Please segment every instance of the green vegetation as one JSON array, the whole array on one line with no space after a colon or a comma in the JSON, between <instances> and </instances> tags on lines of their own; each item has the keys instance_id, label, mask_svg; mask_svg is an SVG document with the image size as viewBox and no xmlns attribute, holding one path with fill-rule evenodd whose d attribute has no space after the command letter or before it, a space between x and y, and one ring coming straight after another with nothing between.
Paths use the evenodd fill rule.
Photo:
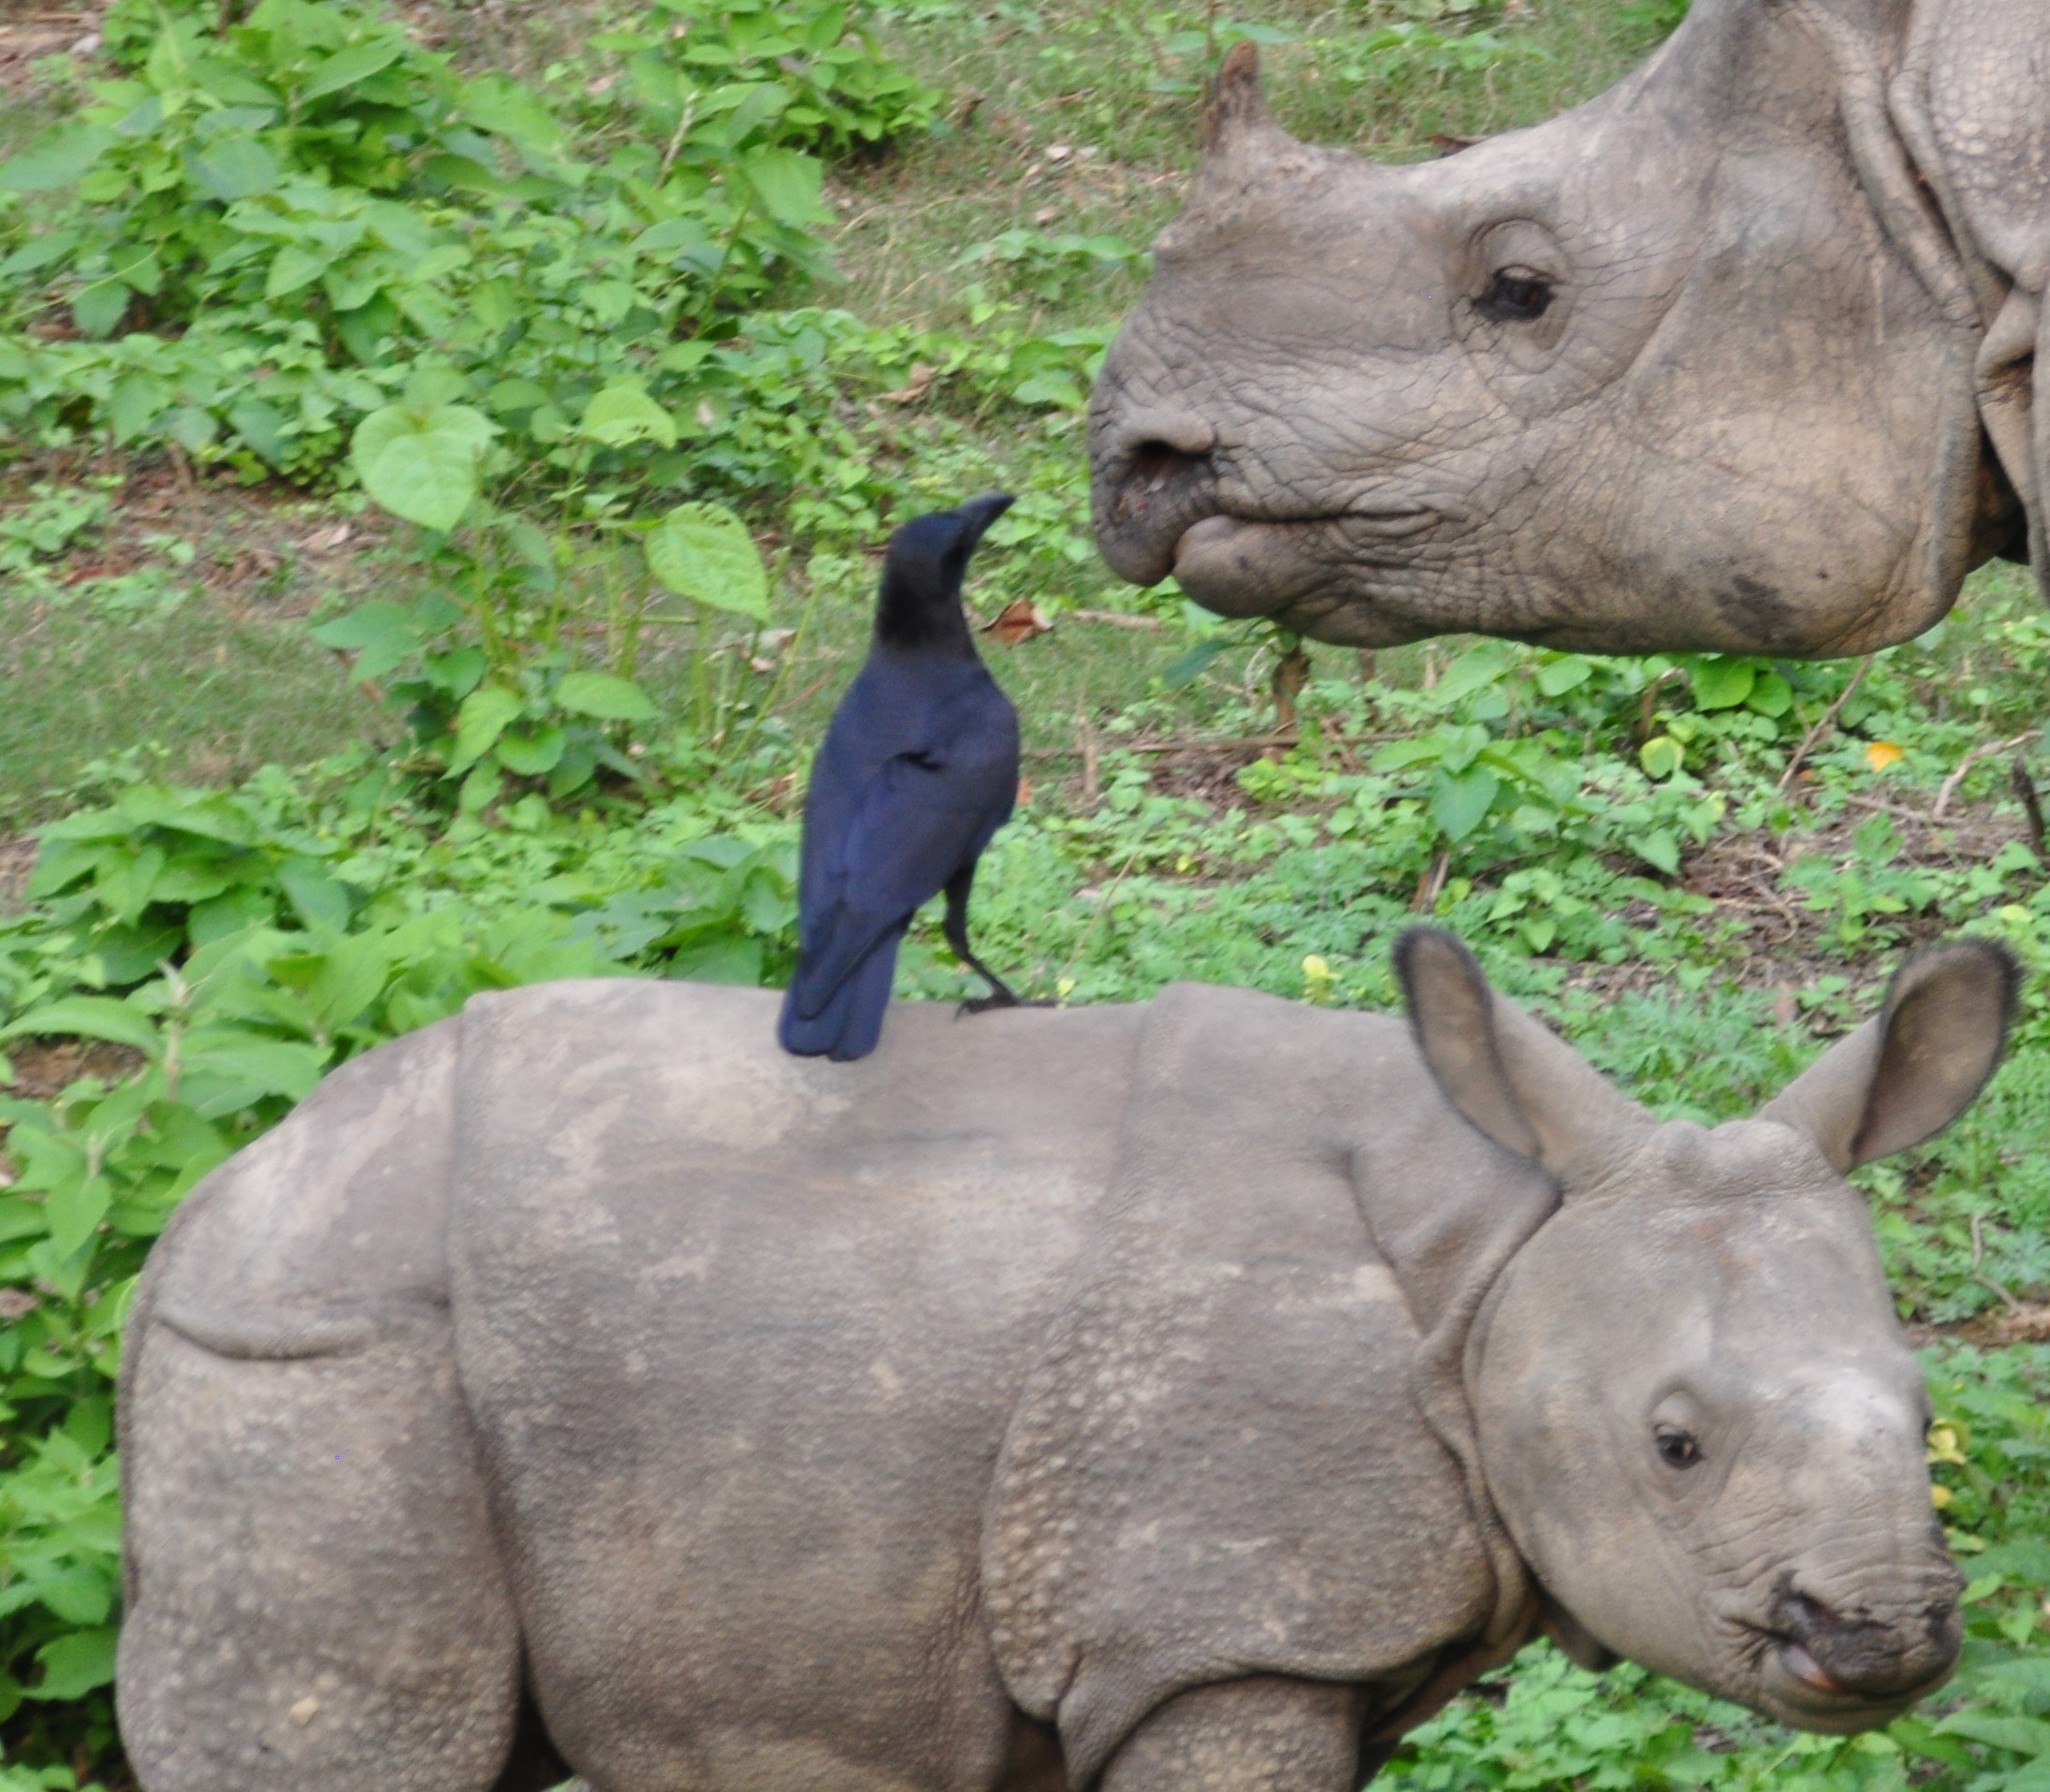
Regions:
<instances>
[{"instance_id":1,"label":"green vegetation","mask_svg":"<svg viewBox=\"0 0 2050 1792\"><path fill-rule=\"evenodd\" d=\"M982 612L1028 599L1054 626L986 649L1025 720L1030 792L978 881L978 927L1037 996L1140 999L1174 977L1240 983L1314 1001L1388 1006L1388 944L1420 912L1460 929L1495 975L1658 1111L1711 1119L1749 1110L1865 1010L1901 951L1961 927L2006 938L2034 972L2013 1056L1977 1109L1933 1147L1866 1173L1904 1317L1927 1329L1943 1518L1971 1578L1967 1668L1924 1712L1868 1739L1798 1738L1629 1668L1592 1678L1541 1647L1418 1735L1387 1780L1420 1787L2050 1788L2050 894L2012 769L2042 784L2050 623L2013 568L1983 573L1953 619L1869 663L1802 665L1712 656L1612 661L1459 640L1359 658L1296 644L1113 586L1088 545L1079 414L1095 358L1144 274L1143 242L1173 208L1203 74L1231 41L1262 40L1275 109L1301 132L1397 155L1542 115L1605 84L1678 20L1671 0L1261 0L1229 13L957 0L660 0L508 43L466 11L432 44L357 0L263 0L254 10L119 0L92 67L49 66L40 100L0 125L0 826L40 829L19 906L0 841L0 1789L125 1785L105 1696L119 1591L109 1407L121 1324L144 1252L182 1193L347 1056L455 1010L474 991L552 976L639 973L778 983L792 960L797 800L807 752L866 633L877 543L894 520L999 485L1022 494L977 563ZM929 925L903 954L902 993L950 998L970 984Z\"/></svg>"}]
</instances>

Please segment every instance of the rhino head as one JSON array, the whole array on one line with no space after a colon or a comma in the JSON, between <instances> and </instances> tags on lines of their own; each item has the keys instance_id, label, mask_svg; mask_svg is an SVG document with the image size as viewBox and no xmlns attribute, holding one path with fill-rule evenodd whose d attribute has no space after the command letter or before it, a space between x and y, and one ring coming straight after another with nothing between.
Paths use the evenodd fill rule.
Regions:
<instances>
[{"instance_id":1,"label":"rhino head","mask_svg":"<svg viewBox=\"0 0 2050 1792\"><path fill-rule=\"evenodd\" d=\"M1591 651L1724 650L1810 656L1863 651L1915 635L1947 610L1970 565L2016 545L2022 512L1984 445L1972 380L1980 315L1886 114L1886 73L1906 8L1885 0L1698 0L1679 33L1636 73L1588 106L1432 163L1391 167L1295 141L1267 113L1250 44L1227 58L1205 125L1205 150L1185 211L1157 239L1150 290L1108 353L1090 407L1093 506L1099 548L1116 573L1144 585L1172 575L1195 600L1228 616L1264 616L1320 639L1371 648L1465 630Z\"/></svg>"},{"instance_id":2,"label":"rhino head","mask_svg":"<svg viewBox=\"0 0 2050 1792\"><path fill-rule=\"evenodd\" d=\"M1923 955L1896 976L1880 1016L1835 1046L1755 1118L1714 1127L1656 1122L1534 1019L1490 993L1468 953L1448 935L1419 930L1406 937L1398 958L1419 1045L1447 1100L1496 1144L1546 1169L1563 1199L1493 1284L1467 1338L1463 1371L1485 1479L1506 1530L1541 1587L1548 1632L1588 1666L1620 1654L1810 1730L1850 1731L1887 1721L1947 1677L1960 1651L1960 1582L1933 1508L1924 1452L1929 1409L1923 1377L1897 1321L1864 1201L1842 1173L1931 1136L1969 1103L1997 1064L2015 991L2014 962L1992 945L1971 941Z\"/></svg>"}]
</instances>

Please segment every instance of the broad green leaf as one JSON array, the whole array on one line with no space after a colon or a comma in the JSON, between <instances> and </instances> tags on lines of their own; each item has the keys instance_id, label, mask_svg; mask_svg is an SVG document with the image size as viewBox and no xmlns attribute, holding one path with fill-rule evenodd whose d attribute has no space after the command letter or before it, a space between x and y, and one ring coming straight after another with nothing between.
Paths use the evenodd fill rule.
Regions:
<instances>
[{"instance_id":1,"label":"broad green leaf","mask_svg":"<svg viewBox=\"0 0 2050 1792\"><path fill-rule=\"evenodd\" d=\"M1945 1716L1935 1726L1939 1734L1957 1736L2029 1756L2050 1756L2050 1724L2037 1718L1969 1710Z\"/></svg>"},{"instance_id":2,"label":"broad green leaf","mask_svg":"<svg viewBox=\"0 0 2050 1792\"><path fill-rule=\"evenodd\" d=\"M69 1180L49 1192L44 1206L51 1240L60 1258L69 1258L89 1241L112 1204L113 1190L105 1175L96 1174Z\"/></svg>"},{"instance_id":3,"label":"broad green leaf","mask_svg":"<svg viewBox=\"0 0 2050 1792\"><path fill-rule=\"evenodd\" d=\"M83 334L96 340L110 336L126 313L132 296L130 289L117 279L107 277L94 282L74 295L71 307L75 322Z\"/></svg>"},{"instance_id":4,"label":"broad green leaf","mask_svg":"<svg viewBox=\"0 0 2050 1792\"><path fill-rule=\"evenodd\" d=\"M1647 739L1639 749L1639 762L1648 776L1660 779L1669 779L1680 770L1684 764L1684 750L1679 742L1670 736L1662 735Z\"/></svg>"},{"instance_id":5,"label":"broad green leaf","mask_svg":"<svg viewBox=\"0 0 2050 1792\"><path fill-rule=\"evenodd\" d=\"M273 300L298 290L321 278L328 267L327 258L297 245L286 245L273 259L266 284L266 298Z\"/></svg>"},{"instance_id":6,"label":"broad green leaf","mask_svg":"<svg viewBox=\"0 0 2050 1792\"><path fill-rule=\"evenodd\" d=\"M352 461L370 497L393 515L444 533L456 527L477 494L478 460L495 428L483 414L464 405L441 404L425 407L388 405L368 415L357 426L352 441Z\"/></svg>"},{"instance_id":7,"label":"broad green leaf","mask_svg":"<svg viewBox=\"0 0 2050 1792\"><path fill-rule=\"evenodd\" d=\"M620 381L603 388L590 399L578 426L581 433L608 446L619 447L648 440L666 449L676 446L677 432L673 417L635 381Z\"/></svg>"},{"instance_id":8,"label":"broad green leaf","mask_svg":"<svg viewBox=\"0 0 2050 1792\"><path fill-rule=\"evenodd\" d=\"M238 401L228 412L228 421L246 444L273 466L283 466L287 455L287 445L284 431L286 420L277 408L261 399L248 398Z\"/></svg>"},{"instance_id":9,"label":"broad green leaf","mask_svg":"<svg viewBox=\"0 0 2050 1792\"><path fill-rule=\"evenodd\" d=\"M73 1700L113 1682L117 1632L114 1627L105 1626L67 1633L44 1645L36 1654L44 1672L36 1686L25 1689L26 1697L42 1700Z\"/></svg>"},{"instance_id":10,"label":"broad green leaf","mask_svg":"<svg viewBox=\"0 0 2050 1792\"><path fill-rule=\"evenodd\" d=\"M677 950L669 970L671 976L700 982L757 986L763 980L763 954L761 940L737 934L719 934L692 942Z\"/></svg>"},{"instance_id":11,"label":"broad green leaf","mask_svg":"<svg viewBox=\"0 0 2050 1792\"><path fill-rule=\"evenodd\" d=\"M1491 807L1501 787L1497 774L1484 766L1475 766L1456 775L1441 769L1433 774L1430 811L1446 836L1453 844L1461 841L1476 827Z\"/></svg>"},{"instance_id":12,"label":"broad green leaf","mask_svg":"<svg viewBox=\"0 0 2050 1792\"><path fill-rule=\"evenodd\" d=\"M499 761L508 770L522 777L540 777L552 770L562 756L566 741L563 730L552 723L531 732L509 730L501 736L495 746Z\"/></svg>"},{"instance_id":13,"label":"broad green leaf","mask_svg":"<svg viewBox=\"0 0 2050 1792\"><path fill-rule=\"evenodd\" d=\"M1766 671L1757 674L1747 700L1747 707L1758 714L1776 721L1793 707L1794 693L1787 680L1780 673Z\"/></svg>"},{"instance_id":14,"label":"broad green leaf","mask_svg":"<svg viewBox=\"0 0 2050 1792\"><path fill-rule=\"evenodd\" d=\"M698 604L765 621L768 618L768 577L759 551L741 518L727 506L696 501L673 507L646 539L649 568L670 591Z\"/></svg>"},{"instance_id":15,"label":"broad green leaf","mask_svg":"<svg viewBox=\"0 0 2050 1792\"><path fill-rule=\"evenodd\" d=\"M375 681L421 651L423 643L410 610L388 601L372 601L343 617L313 629L312 635L318 644L357 655L352 669L355 677Z\"/></svg>"},{"instance_id":16,"label":"broad green leaf","mask_svg":"<svg viewBox=\"0 0 2050 1792\"><path fill-rule=\"evenodd\" d=\"M1636 837L1633 842L1634 849L1641 858L1667 875L1677 875L1679 863L1679 851L1677 838L1669 830L1655 830Z\"/></svg>"},{"instance_id":17,"label":"broad green leaf","mask_svg":"<svg viewBox=\"0 0 2050 1792\"><path fill-rule=\"evenodd\" d=\"M821 202L823 166L814 157L795 150L778 148L753 150L740 158L741 172L765 212L776 222L796 228L810 228L831 222L832 214Z\"/></svg>"},{"instance_id":18,"label":"broad green leaf","mask_svg":"<svg viewBox=\"0 0 2050 1792\"><path fill-rule=\"evenodd\" d=\"M522 712L523 703L519 695L501 686L485 686L465 698L458 710L453 754L448 768L452 775L471 765L489 750L502 733Z\"/></svg>"},{"instance_id":19,"label":"broad green leaf","mask_svg":"<svg viewBox=\"0 0 2050 1792\"><path fill-rule=\"evenodd\" d=\"M351 87L387 67L403 53L404 40L396 33L343 50L322 64L297 95L302 104Z\"/></svg>"},{"instance_id":20,"label":"broad green leaf","mask_svg":"<svg viewBox=\"0 0 2050 1792\"><path fill-rule=\"evenodd\" d=\"M1199 643L1177 657L1161 671L1160 677L1163 685L1170 690L1179 690L1192 684L1230 644L1225 638L1213 638Z\"/></svg>"},{"instance_id":21,"label":"broad green leaf","mask_svg":"<svg viewBox=\"0 0 2050 1792\"><path fill-rule=\"evenodd\" d=\"M1756 676L1755 667L1746 660L1704 657L1695 662L1690 675L1693 692L1697 708L1709 711L1740 706L1751 695Z\"/></svg>"},{"instance_id":22,"label":"broad green leaf","mask_svg":"<svg viewBox=\"0 0 2050 1792\"><path fill-rule=\"evenodd\" d=\"M225 136L201 149L189 148L185 155L186 170L196 184L210 196L225 203L275 190L283 177L283 169L270 150L253 135Z\"/></svg>"},{"instance_id":23,"label":"broad green leaf","mask_svg":"<svg viewBox=\"0 0 2050 1792\"><path fill-rule=\"evenodd\" d=\"M1593 666L1591 661L1579 655L1567 655L1548 663L1539 668L1536 677L1537 687L1545 696L1555 697L1577 687L1592 676Z\"/></svg>"},{"instance_id":24,"label":"broad green leaf","mask_svg":"<svg viewBox=\"0 0 2050 1792\"><path fill-rule=\"evenodd\" d=\"M30 1587L36 1601L68 1624L81 1626L104 1624L112 1610L113 1588L107 1575L79 1564L72 1564L35 1577Z\"/></svg>"},{"instance_id":25,"label":"broad green leaf","mask_svg":"<svg viewBox=\"0 0 2050 1792\"><path fill-rule=\"evenodd\" d=\"M325 928L338 933L347 926L352 908L347 889L326 873L313 860L294 858L282 865L277 872L279 883L301 922L309 928Z\"/></svg>"},{"instance_id":26,"label":"broad green leaf","mask_svg":"<svg viewBox=\"0 0 2050 1792\"><path fill-rule=\"evenodd\" d=\"M545 154L557 151L562 143L563 130L531 90L503 76L487 75L471 81L465 92L461 109L467 121L481 129L507 138L527 153Z\"/></svg>"},{"instance_id":27,"label":"broad green leaf","mask_svg":"<svg viewBox=\"0 0 2050 1792\"><path fill-rule=\"evenodd\" d=\"M1430 693L1433 700L1442 706L1455 703L1476 691L1498 680L1505 675L1511 663L1509 652L1498 644L1489 643L1472 648L1461 654L1448 666Z\"/></svg>"},{"instance_id":28,"label":"broad green leaf","mask_svg":"<svg viewBox=\"0 0 2050 1792\"><path fill-rule=\"evenodd\" d=\"M231 1028L196 1030L187 1046L182 1096L208 1117L218 1117L269 1096L282 1096L296 1101L309 1095L327 1068L329 1055L326 1047L303 1042L274 1040Z\"/></svg>"},{"instance_id":29,"label":"broad green leaf","mask_svg":"<svg viewBox=\"0 0 2050 1792\"><path fill-rule=\"evenodd\" d=\"M1019 403L1030 405L1051 405L1073 411L1085 409L1087 399L1083 387L1074 376L1065 372L1051 371L1038 373L1022 381L1013 390L1012 397Z\"/></svg>"},{"instance_id":30,"label":"broad green leaf","mask_svg":"<svg viewBox=\"0 0 2050 1792\"><path fill-rule=\"evenodd\" d=\"M148 1017L124 1002L109 997L70 996L33 1008L0 1029L0 1039L22 1037L73 1037L95 1039L130 1046L153 1056L161 1046L157 1028Z\"/></svg>"},{"instance_id":31,"label":"broad green leaf","mask_svg":"<svg viewBox=\"0 0 2050 1792\"><path fill-rule=\"evenodd\" d=\"M563 676L553 692L556 703L564 709L599 720L631 721L651 720L660 712L636 684L620 677L590 671L574 671Z\"/></svg>"},{"instance_id":32,"label":"broad green leaf","mask_svg":"<svg viewBox=\"0 0 2050 1792\"><path fill-rule=\"evenodd\" d=\"M115 132L96 124L76 124L58 127L45 135L27 150L0 166L0 188L25 192L47 191L70 185L87 172L117 139Z\"/></svg>"}]
</instances>

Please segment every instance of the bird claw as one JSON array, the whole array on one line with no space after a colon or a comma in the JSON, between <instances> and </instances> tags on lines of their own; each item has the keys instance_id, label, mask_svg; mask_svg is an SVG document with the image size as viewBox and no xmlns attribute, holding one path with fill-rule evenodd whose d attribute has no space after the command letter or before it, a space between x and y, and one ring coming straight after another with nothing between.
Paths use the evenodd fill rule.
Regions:
<instances>
[{"instance_id":1,"label":"bird claw","mask_svg":"<svg viewBox=\"0 0 2050 1792\"><path fill-rule=\"evenodd\" d=\"M995 1009L1020 1008L1046 1009L1056 1007L1057 1003L1050 999L1025 999L1005 995L992 995L983 998L964 999L957 1010L957 1017L979 1013Z\"/></svg>"}]
</instances>

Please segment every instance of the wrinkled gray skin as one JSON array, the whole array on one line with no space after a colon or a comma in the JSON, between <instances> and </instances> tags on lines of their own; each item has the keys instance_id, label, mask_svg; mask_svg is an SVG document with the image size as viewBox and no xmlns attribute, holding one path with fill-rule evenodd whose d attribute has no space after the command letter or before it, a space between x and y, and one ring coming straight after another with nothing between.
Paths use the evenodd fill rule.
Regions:
<instances>
[{"instance_id":1,"label":"wrinkled gray skin","mask_svg":"<svg viewBox=\"0 0 2050 1792\"><path fill-rule=\"evenodd\" d=\"M1414 1020L1310 1010L1248 992L1179 985L1148 1006L1001 1013L962 1026L938 1006L900 1003L873 1058L837 1066L778 1051L773 992L621 981L502 993L353 1063L189 1197L151 1260L128 1333L121 1407L129 1556L118 1690L123 1736L146 1792L522 1792L574 1770L593 1792L1351 1792L1407 1729L1541 1625L1583 1659L1635 1658L1807 1727L1846 1731L1886 1720L1943 1678L1958 1651L1957 1581L1929 1504L1922 1377L1898 1331L1851 1165L1928 1136L1968 1103L1998 1058L2014 973L1990 946L1951 947L1903 970L1880 1018L1840 1043L1753 1121L1660 1125L1487 984L1449 935L1414 934L1400 957Z\"/></svg>"},{"instance_id":2,"label":"wrinkled gray skin","mask_svg":"<svg viewBox=\"0 0 2050 1792\"><path fill-rule=\"evenodd\" d=\"M1593 651L1712 649L1809 657L1860 652L1914 636L1948 610L1969 568L1996 553L2033 561L2050 594L2043 519L2050 470L2050 354L2037 356L2050 276L2050 34L2041 0L1698 0L1678 33L1640 69L1588 106L1429 164L1393 168L1294 141L1266 113L1250 44L1228 58L1206 126L1206 150L1185 213L1158 239L1154 284L1109 353L1090 410L1096 531L1110 565L1141 584L1173 574L1193 598L1229 616L1266 615L1319 639L1374 647L1465 630Z\"/></svg>"}]
</instances>

